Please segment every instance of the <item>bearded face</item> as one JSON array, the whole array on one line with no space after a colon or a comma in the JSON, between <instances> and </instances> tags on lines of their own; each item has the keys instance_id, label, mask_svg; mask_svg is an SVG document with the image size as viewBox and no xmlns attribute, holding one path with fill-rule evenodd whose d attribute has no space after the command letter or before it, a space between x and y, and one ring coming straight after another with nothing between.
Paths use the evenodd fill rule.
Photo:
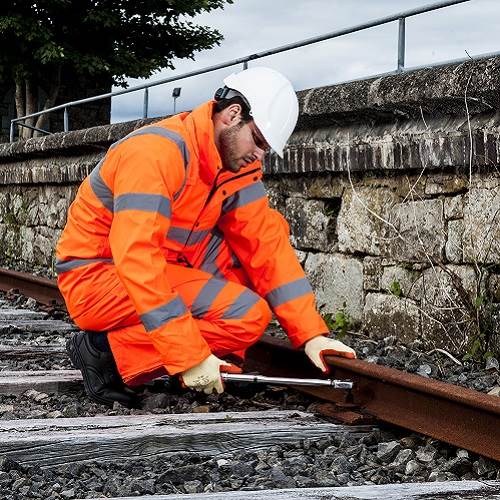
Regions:
<instances>
[{"instance_id":1,"label":"bearded face","mask_svg":"<svg viewBox=\"0 0 500 500\"><path fill-rule=\"evenodd\" d=\"M234 172L238 172L245 164L242 157L242 153L240 150L239 137L241 130L245 125L242 121L232 126L221 131L219 142L219 151L224 169Z\"/></svg>"},{"instance_id":2,"label":"bearded face","mask_svg":"<svg viewBox=\"0 0 500 500\"><path fill-rule=\"evenodd\" d=\"M229 127L222 130L219 139L219 152L222 162L224 168L233 172L237 172L242 168L258 160L262 160L265 153L268 147L252 120L247 123L240 121Z\"/></svg>"}]
</instances>

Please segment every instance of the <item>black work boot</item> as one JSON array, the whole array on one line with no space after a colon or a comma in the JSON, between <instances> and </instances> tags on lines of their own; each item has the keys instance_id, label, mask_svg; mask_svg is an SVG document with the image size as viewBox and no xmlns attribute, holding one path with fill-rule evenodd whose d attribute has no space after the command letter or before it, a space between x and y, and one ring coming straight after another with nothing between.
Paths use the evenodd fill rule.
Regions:
<instances>
[{"instance_id":1,"label":"black work boot","mask_svg":"<svg viewBox=\"0 0 500 500\"><path fill-rule=\"evenodd\" d=\"M102 351L96 348L92 343L91 337L94 332L88 332L80 331L75 334L73 334L66 344L66 349L71 360L74 366L82 372L84 387L87 394L93 401L103 405L112 406L115 401L129 408L138 407L139 403L136 394L125 386L117 370L114 358L110 351Z\"/></svg>"}]
</instances>

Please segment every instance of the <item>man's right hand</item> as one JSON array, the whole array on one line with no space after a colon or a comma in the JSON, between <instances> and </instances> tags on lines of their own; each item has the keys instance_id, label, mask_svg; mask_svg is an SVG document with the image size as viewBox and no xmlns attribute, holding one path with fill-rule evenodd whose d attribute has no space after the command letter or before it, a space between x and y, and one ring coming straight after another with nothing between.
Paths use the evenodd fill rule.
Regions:
<instances>
[{"instance_id":1,"label":"man's right hand","mask_svg":"<svg viewBox=\"0 0 500 500\"><path fill-rule=\"evenodd\" d=\"M241 369L216 357L212 354L197 365L181 373L181 379L184 385L192 389L210 394L215 390L219 394L223 392L224 388L222 380L220 376L221 371L233 373L241 373Z\"/></svg>"}]
</instances>

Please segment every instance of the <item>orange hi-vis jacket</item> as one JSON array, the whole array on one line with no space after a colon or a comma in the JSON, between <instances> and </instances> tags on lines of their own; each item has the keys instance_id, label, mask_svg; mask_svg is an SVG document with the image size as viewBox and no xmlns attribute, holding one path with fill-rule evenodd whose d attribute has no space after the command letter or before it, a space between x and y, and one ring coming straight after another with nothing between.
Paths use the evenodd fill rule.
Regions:
<instances>
[{"instance_id":1,"label":"orange hi-vis jacket","mask_svg":"<svg viewBox=\"0 0 500 500\"><path fill-rule=\"evenodd\" d=\"M105 266L113 265L168 372L174 374L185 370L209 356L210 350L189 310L169 282L167 263L174 263L203 270L217 277L219 260L228 258L223 253L231 248L235 267L241 267L253 291L266 300L295 347L328 330L315 305L314 294L289 241L288 227L281 216L270 207L262 180L261 162L255 162L235 173L222 169L220 156L214 142L212 115L214 102L210 101L189 113L182 113L137 130L112 145L104 158L83 182L69 210L67 224L58 243L56 269L59 275L59 285L67 302L71 292L85 276L85 291L73 294L71 310L86 308L86 299L93 294L92 277L100 274Z\"/></svg>"}]
</instances>

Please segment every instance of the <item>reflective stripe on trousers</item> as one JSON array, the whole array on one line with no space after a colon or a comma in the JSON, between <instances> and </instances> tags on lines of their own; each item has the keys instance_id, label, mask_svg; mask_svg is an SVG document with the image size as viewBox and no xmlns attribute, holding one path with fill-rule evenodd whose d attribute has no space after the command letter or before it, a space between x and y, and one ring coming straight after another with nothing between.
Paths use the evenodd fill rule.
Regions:
<instances>
[{"instance_id":1,"label":"reflective stripe on trousers","mask_svg":"<svg viewBox=\"0 0 500 500\"><path fill-rule=\"evenodd\" d=\"M203 271L172 264L168 264L168 276L171 284L195 319L203 336L216 356L224 356L233 353L241 353L261 337L271 318L271 311L266 301L241 284L235 281L235 274L231 275L231 281L224 279L218 279ZM131 385L137 385L165 372L159 354L155 349L132 303L119 279L113 266L109 266L105 271L93 277L93 283L85 283L86 280L71 280L76 289L80 284L96 291L91 302L87 301L81 312L76 305L69 311L76 324L82 329L108 331L108 338L120 373L125 382ZM64 273L59 279L59 285L63 295L78 292L65 288L65 278L73 273ZM68 304L76 301L67 300Z\"/></svg>"}]
</instances>

